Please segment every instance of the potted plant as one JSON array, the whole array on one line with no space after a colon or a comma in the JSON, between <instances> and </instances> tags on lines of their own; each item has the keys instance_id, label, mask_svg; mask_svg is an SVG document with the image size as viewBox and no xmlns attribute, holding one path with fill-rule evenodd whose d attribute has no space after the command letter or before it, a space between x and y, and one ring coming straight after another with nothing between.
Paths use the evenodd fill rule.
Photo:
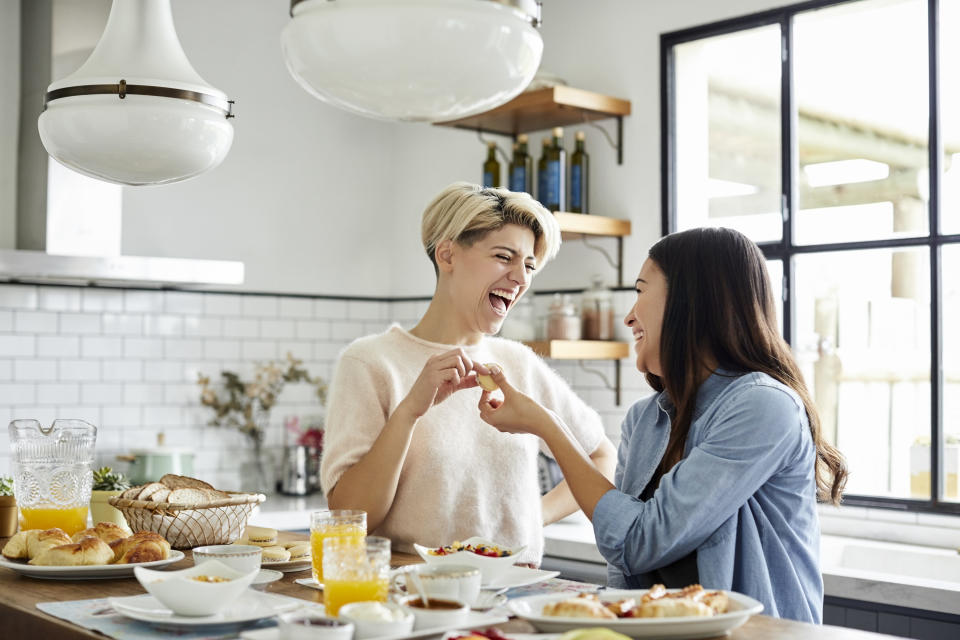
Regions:
<instances>
[{"instance_id":1,"label":"potted plant","mask_svg":"<svg viewBox=\"0 0 960 640\"><path fill-rule=\"evenodd\" d=\"M8 476L0 477L0 537L8 537L13 535L17 531L18 523L18 512L13 490L13 482L12 478Z\"/></svg>"},{"instance_id":2,"label":"potted plant","mask_svg":"<svg viewBox=\"0 0 960 640\"><path fill-rule=\"evenodd\" d=\"M93 485L91 495L90 510L93 523L104 522L111 522L125 528L129 528L122 513L107 502L110 497L118 495L128 488L129 484L120 472L115 472L109 467L103 467L93 472Z\"/></svg>"}]
</instances>

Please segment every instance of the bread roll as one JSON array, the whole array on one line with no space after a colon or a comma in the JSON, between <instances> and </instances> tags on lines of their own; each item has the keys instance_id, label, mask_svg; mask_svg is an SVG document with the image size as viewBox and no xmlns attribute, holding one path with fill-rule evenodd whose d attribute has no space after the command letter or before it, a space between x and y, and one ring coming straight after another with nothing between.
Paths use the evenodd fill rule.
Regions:
<instances>
[{"instance_id":1,"label":"bread roll","mask_svg":"<svg viewBox=\"0 0 960 640\"><path fill-rule=\"evenodd\" d=\"M28 564L40 566L83 566L108 564L113 557L112 550L104 541L96 537L84 537L79 542L50 547L30 560Z\"/></svg>"}]
</instances>

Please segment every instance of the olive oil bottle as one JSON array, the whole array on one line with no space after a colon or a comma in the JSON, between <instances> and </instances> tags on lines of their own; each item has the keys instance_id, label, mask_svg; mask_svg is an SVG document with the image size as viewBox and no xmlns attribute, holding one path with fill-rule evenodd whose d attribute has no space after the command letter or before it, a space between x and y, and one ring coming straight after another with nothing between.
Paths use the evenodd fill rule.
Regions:
<instances>
[{"instance_id":1,"label":"olive oil bottle","mask_svg":"<svg viewBox=\"0 0 960 640\"><path fill-rule=\"evenodd\" d=\"M569 179L570 189L570 211L576 213L588 213L589 175L589 157L585 150L585 135L583 131L578 131L575 135L575 151L571 154Z\"/></svg>"},{"instance_id":2,"label":"olive oil bottle","mask_svg":"<svg viewBox=\"0 0 960 640\"><path fill-rule=\"evenodd\" d=\"M528 138L525 134L520 134L514 146L514 152L513 159L509 166L509 175L508 188L512 191L532 193L532 159L527 150Z\"/></svg>"},{"instance_id":3,"label":"olive oil bottle","mask_svg":"<svg viewBox=\"0 0 960 640\"><path fill-rule=\"evenodd\" d=\"M488 153L487 158L483 165L482 184L483 188L496 187L501 187L501 171L500 164L496 158L496 143L492 141L487 143L488 149Z\"/></svg>"},{"instance_id":4,"label":"olive oil bottle","mask_svg":"<svg viewBox=\"0 0 960 640\"><path fill-rule=\"evenodd\" d=\"M563 130L560 126L553 129L552 142L545 152L546 162L545 161L544 195L541 199L542 204L551 211L564 211L566 204L566 153L563 147Z\"/></svg>"},{"instance_id":5,"label":"olive oil bottle","mask_svg":"<svg viewBox=\"0 0 960 640\"><path fill-rule=\"evenodd\" d=\"M546 181L547 151L550 147L551 141L551 137L544 137L542 143L542 151L538 161L537 174L537 198L540 203L545 205L546 199Z\"/></svg>"}]
</instances>

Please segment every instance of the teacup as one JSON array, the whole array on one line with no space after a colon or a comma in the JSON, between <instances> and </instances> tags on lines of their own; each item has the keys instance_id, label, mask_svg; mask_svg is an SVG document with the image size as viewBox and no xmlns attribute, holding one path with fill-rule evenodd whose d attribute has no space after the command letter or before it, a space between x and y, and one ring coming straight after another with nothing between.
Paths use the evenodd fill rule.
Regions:
<instances>
[{"instance_id":1,"label":"teacup","mask_svg":"<svg viewBox=\"0 0 960 640\"><path fill-rule=\"evenodd\" d=\"M419 594L415 581L408 576L409 572L416 572L426 594L430 598L437 598L461 601L471 605L476 601L479 595L481 586L481 572L477 568L464 565L419 565L409 569L403 573L407 594L415 595Z\"/></svg>"},{"instance_id":2,"label":"teacup","mask_svg":"<svg viewBox=\"0 0 960 640\"><path fill-rule=\"evenodd\" d=\"M192 553L195 566L210 560L217 560L233 569L242 573L247 573L255 569L259 569L261 564L262 548L254 545L245 545L225 544L223 545L210 545L197 547L193 549Z\"/></svg>"}]
</instances>

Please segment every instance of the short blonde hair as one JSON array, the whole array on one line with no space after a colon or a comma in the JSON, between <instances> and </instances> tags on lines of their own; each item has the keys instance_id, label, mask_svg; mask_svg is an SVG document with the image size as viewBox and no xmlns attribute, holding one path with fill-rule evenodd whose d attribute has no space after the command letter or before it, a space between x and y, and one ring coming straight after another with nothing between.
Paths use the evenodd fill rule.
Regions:
<instances>
[{"instance_id":1,"label":"short blonde hair","mask_svg":"<svg viewBox=\"0 0 960 640\"><path fill-rule=\"evenodd\" d=\"M422 219L422 241L426 252L437 271L435 250L442 241L451 240L468 247L491 231L499 230L509 223L530 229L534 236L534 255L539 269L555 256L561 244L561 234L559 226L553 214L526 193L509 191L503 188L484 188L478 185L459 181L450 185L434 198L424 211Z\"/></svg>"}]
</instances>

